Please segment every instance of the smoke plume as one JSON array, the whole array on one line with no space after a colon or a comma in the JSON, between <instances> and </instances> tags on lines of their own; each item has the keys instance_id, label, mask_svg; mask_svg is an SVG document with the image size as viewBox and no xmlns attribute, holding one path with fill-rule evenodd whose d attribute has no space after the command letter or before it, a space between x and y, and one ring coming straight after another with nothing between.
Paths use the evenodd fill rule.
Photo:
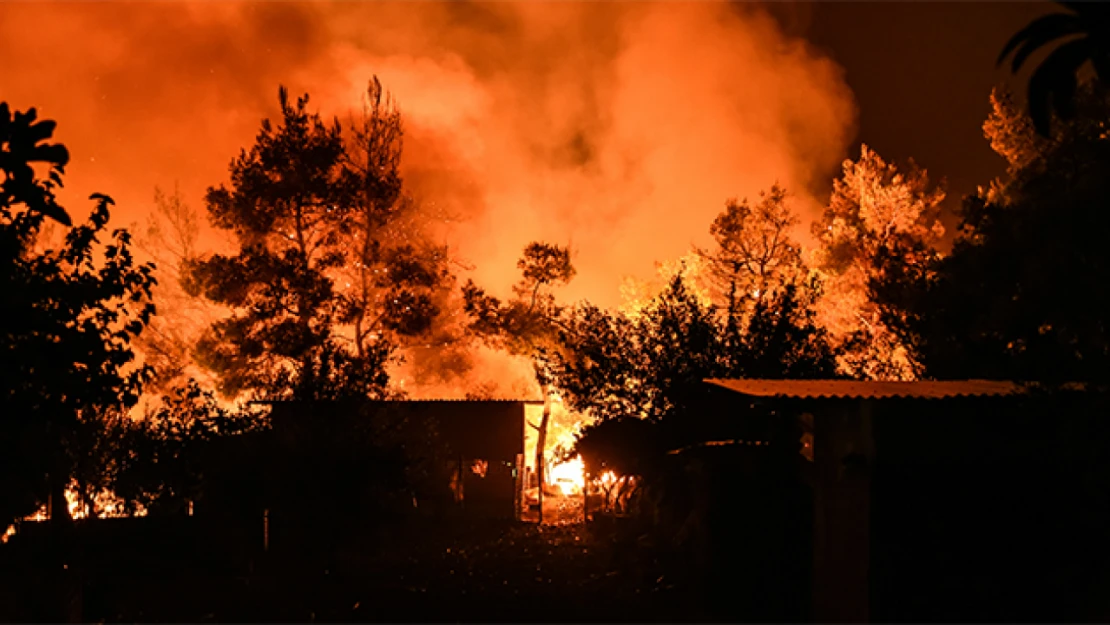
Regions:
<instances>
[{"instance_id":1,"label":"smoke plume","mask_svg":"<svg viewBox=\"0 0 1110 625\"><path fill-rule=\"evenodd\" d=\"M117 199L117 225L142 221L151 209L154 187L179 188L187 201L202 212L204 188L226 181L228 161L253 142L261 119L277 115L277 86L312 95L311 106L345 121L358 110L368 80L376 73L399 103L406 122L404 169L410 193L451 220L436 232L471 269L462 273L503 296L517 276L515 261L531 240L572 245L578 276L560 297L617 304L622 277L651 275L654 262L677 257L707 239L707 227L729 197L753 196L778 181L794 194L795 205L810 217L855 132L855 104L839 67L754 4L696 3L520 2L285 3L161 2L3 3L0 7L0 99L59 121L58 137L72 153L63 200L80 217L90 192L106 192ZM209 231L205 245L218 246L221 239Z\"/></svg>"},{"instance_id":2,"label":"smoke plume","mask_svg":"<svg viewBox=\"0 0 1110 625\"><path fill-rule=\"evenodd\" d=\"M7 3L0 7L0 52L8 65L0 79L0 97L59 121L59 136L72 150L67 199L75 209L92 190L114 195L122 222L140 220L149 209L154 186L179 187L199 210L204 187L225 181L228 161L252 141L262 117L275 115L277 84L310 94L320 111L345 119L356 106L370 76L377 73L399 102L407 122L405 169L413 192L456 218L444 237L473 268L475 280L503 292L515 277L515 260L528 240L573 244L579 275L566 296L614 304L622 275L650 273L653 261L675 257L704 237L709 223L728 197L749 196L779 180L805 209L843 156L854 129L855 107L838 66L798 38L785 35L777 22L757 5L713 3L319 3L95 3Z\"/></svg>"}]
</instances>

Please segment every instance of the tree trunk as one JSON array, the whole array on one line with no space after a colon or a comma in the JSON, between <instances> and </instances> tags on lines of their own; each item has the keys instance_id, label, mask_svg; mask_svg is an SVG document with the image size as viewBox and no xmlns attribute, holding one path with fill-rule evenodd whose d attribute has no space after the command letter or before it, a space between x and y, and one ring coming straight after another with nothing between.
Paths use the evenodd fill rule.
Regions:
<instances>
[{"instance_id":1,"label":"tree trunk","mask_svg":"<svg viewBox=\"0 0 1110 625\"><path fill-rule=\"evenodd\" d=\"M72 524L73 519L70 514L65 493L68 482L68 477L65 471L56 471L49 476L49 521L55 530Z\"/></svg>"},{"instance_id":2,"label":"tree trunk","mask_svg":"<svg viewBox=\"0 0 1110 625\"><path fill-rule=\"evenodd\" d=\"M545 476L545 451L548 425L551 412L550 385L541 382L541 391L543 395L543 410L541 420L537 432L537 441L535 455L536 470L538 479L539 523L543 523L544 486Z\"/></svg>"}]
</instances>

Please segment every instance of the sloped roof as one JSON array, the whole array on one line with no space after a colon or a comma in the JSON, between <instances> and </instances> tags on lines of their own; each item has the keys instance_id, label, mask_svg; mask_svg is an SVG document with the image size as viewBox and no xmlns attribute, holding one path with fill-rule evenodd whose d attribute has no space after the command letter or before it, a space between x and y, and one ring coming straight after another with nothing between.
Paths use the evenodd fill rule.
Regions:
<instances>
[{"instance_id":1,"label":"sloped roof","mask_svg":"<svg viewBox=\"0 0 1110 625\"><path fill-rule=\"evenodd\" d=\"M396 400L392 401L348 401L344 402L312 401L272 402L271 422L273 432L291 445L297 445L304 441L322 441L329 445L348 436L357 436L352 440L358 445L368 431L358 425L369 422L364 417L381 416L403 417L409 423L431 427L453 451L465 457L512 462L524 449L526 407L527 401L436 400Z\"/></svg>"},{"instance_id":2,"label":"sloped roof","mask_svg":"<svg viewBox=\"0 0 1110 625\"><path fill-rule=\"evenodd\" d=\"M706 379L705 382L746 396L797 399L835 398L842 399L885 399L894 398L939 399L961 397L1004 396L1025 393L1025 386L1009 381L975 380L895 382L891 381L823 380L711 379Z\"/></svg>"},{"instance_id":3,"label":"sloped roof","mask_svg":"<svg viewBox=\"0 0 1110 625\"><path fill-rule=\"evenodd\" d=\"M401 405L445 403L498 404L516 403L531 404L543 404L543 399L506 399L502 398L486 399L444 398L430 398L426 399L394 399L372 400L353 400L372 404ZM306 400L278 399L276 400L250 400L248 404L264 405L295 404L301 403L310 404L321 404L336 403L328 400Z\"/></svg>"}]
</instances>

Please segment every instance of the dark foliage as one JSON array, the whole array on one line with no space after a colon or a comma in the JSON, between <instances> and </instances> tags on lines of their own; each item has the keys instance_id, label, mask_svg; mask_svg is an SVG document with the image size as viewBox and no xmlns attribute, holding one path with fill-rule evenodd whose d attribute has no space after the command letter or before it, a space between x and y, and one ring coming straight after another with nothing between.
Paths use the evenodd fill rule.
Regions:
<instances>
[{"instance_id":1,"label":"dark foliage","mask_svg":"<svg viewBox=\"0 0 1110 625\"><path fill-rule=\"evenodd\" d=\"M403 150L404 127L401 112L375 76L368 85L361 118L353 123L346 144L345 170L352 184L349 228L340 234L346 258L345 266L336 276L336 281L343 283L339 321L352 326L355 352L361 355L378 337L385 336L401 349L420 345L426 349L408 352L418 367L435 363L440 348L459 342L458 331L448 320L455 286L447 247L434 242L427 226L447 217L413 199L406 190L400 167Z\"/></svg>"},{"instance_id":2,"label":"dark foliage","mask_svg":"<svg viewBox=\"0 0 1110 625\"><path fill-rule=\"evenodd\" d=\"M999 55L998 64L1002 64L1012 53L1011 69L1016 74L1032 54L1056 42L1063 41L1048 54L1031 76L1028 87L1029 114L1038 133L1045 137L1050 136L1053 112L1066 122L1074 118L1076 113L1075 98L1079 83L1079 71L1088 61L1093 66L1098 79L1104 83L1110 79L1110 6L1100 2L1058 2L1069 12L1049 14L1035 20L1009 40Z\"/></svg>"},{"instance_id":3,"label":"dark foliage","mask_svg":"<svg viewBox=\"0 0 1110 625\"><path fill-rule=\"evenodd\" d=\"M233 256L217 255L189 263L187 289L233 308L233 315L214 324L197 347L198 360L221 375L221 390L232 396L246 390L263 397L313 399L381 396L388 381L384 368L393 350L388 341L371 339L354 353L342 346L334 328L344 313L344 300L336 287L334 273L347 262L343 233L356 222L353 202L359 180L345 167L346 155L339 124L326 125L318 115L307 112L307 95L292 103L283 88L279 93L283 121L276 128L266 119L254 145L231 163L231 188L210 188L206 199L212 224L235 233L241 249Z\"/></svg>"},{"instance_id":4,"label":"dark foliage","mask_svg":"<svg viewBox=\"0 0 1110 625\"><path fill-rule=\"evenodd\" d=\"M1110 145L1103 136L1107 96L1099 89L1089 88L1078 95L1079 110L1094 111L1095 118L1077 118L1056 135L1056 141L1015 171L1005 187L990 194L970 197L965 202L961 237L951 255L925 268L891 261L872 286L876 299L884 304L884 320L918 351L929 375L938 378L989 378L1043 381L1106 381L1110 366L1110 339L1107 315L1110 304L1105 286L1110 278L1110 258L1105 240L1110 228L1110 216L1105 205L1110 193Z\"/></svg>"},{"instance_id":5,"label":"dark foliage","mask_svg":"<svg viewBox=\"0 0 1110 625\"><path fill-rule=\"evenodd\" d=\"M55 200L53 189L62 186L62 176L69 159L68 150L62 145L45 142L52 137L57 123L51 120L37 120L37 112L33 108L25 112L12 112L6 102L0 102L0 166L5 176L0 188L0 205L7 209L16 205L23 205L30 213L48 217L68 227L72 224L69 214ZM36 162L49 167L48 180L37 179L33 166Z\"/></svg>"},{"instance_id":6,"label":"dark foliage","mask_svg":"<svg viewBox=\"0 0 1110 625\"><path fill-rule=\"evenodd\" d=\"M598 475L609 469L617 475L626 476L650 474L653 463L657 462L662 450L659 429L649 421L632 417L624 417L602 421L584 427L573 452L581 455L588 475Z\"/></svg>"},{"instance_id":7,"label":"dark foliage","mask_svg":"<svg viewBox=\"0 0 1110 625\"><path fill-rule=\"evenodd\" d=\"M835 376L835 357L822 331L813 323L812 290L788 286L758 302L746 320L728 315L700 302L680 275L636 317L585 305L576 308L559 331L560 348L545 352L557 387L572 408L601 421L631 417L657 422L683 414L692 394L698 392L704 379L717 377L824 378Z\"/></svg>"},{"instance_id":8,"label":"dark foliage","mask_svg":"<svg viewBox=\"0 0 1110 625\"><path fill-rule=\"evenodd\" d=\"M153 265L136 263L131 253L131 238L127 230L111 230L109 241L103 242L113 200L97 193L91 197L97 203L86 224L66 229L63 241L55 248L45 237L44 220L48 217L68 226L68 214L55 202L54 189L61 185L67 154L62 146L46 143L53 131L54 122L35 122L35 110L10 116L7 104L0 104L0 170L4 174L0 194L0 288L5 293L0 310L5 325L0 344L0 416L3 420L0 447L0 524L30 513L52 493L58 503L79 459L88 452L87 437L79 435L92 421L134 404L148 370L135 365L130 341L143 330L154 310L150 302ZM32 162L49 166L48 180L35 178Z\"/></svg>"},{"instance_id":9,"label":"dark foliage","mask_svg":"<svg viewBox=\"0 0 1110 625\"><path fill-rule=\"evenodd\" d=\"M204 498L205 463L210 454L210 443L222 437L230 437L256 430L266 424L258 415L228 410L220 406L213 394L190 379L163 396L159 405L140 420L123 419L107 423L101 438L109 449L102 459L102 470L107 468L110 478L104 486L124 501L126 512L142 509L153 515L184 514L192 502L202 502Z\"/></svg>"},{"instance_id":10,"label":"dark foliage","mask_svg":"<svg viewBox=\"0 0 1110 625\"><path fill-rule=\"evenodd\" d=\"M699 301L679 275L636 318L583 305L575 310L559 334L563 349L549 353L555 384L572 408L593 417L596 423L583 429L572 452L582 455L588 473L595 476L613 470L617 483L602 489L616 490L623 510L637 512L647 532L659 531L658 519L685 507L683 488L666 472L668 452L704 439L707 426L703 407L704 379L737 377L770 378L836 378L835 354L822 330L814 324L812 305L816 287L787 285L758 299L748 313L720 311Z\"/></svg>"}]
</instances>

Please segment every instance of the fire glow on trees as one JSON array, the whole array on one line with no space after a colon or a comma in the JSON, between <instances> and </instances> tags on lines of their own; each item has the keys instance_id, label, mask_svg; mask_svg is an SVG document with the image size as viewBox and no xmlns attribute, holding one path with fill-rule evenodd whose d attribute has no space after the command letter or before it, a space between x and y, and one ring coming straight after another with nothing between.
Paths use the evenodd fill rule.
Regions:
<instances>
[{"instance_id":1,"label":"fire glow on trees","mask_svg":"<svg viewBox=\"0 0 1110 625\"><path fill-rule=\"evenodd\" d=\"M74 68L64 99L48 94L46 105L72 119L76 185L93 178L119 190L125 207L143 207L153 185L182 179L180 200L197 202L200 187L224 178L223 164L251 141L256 119L273 115L261 102L282 76L292 76L294 93L308 92L341 115L367 94L374 124L361 127L365 154L352 169L374 184L364 186L364 221L341 224L366 235L375 217L405 215L402 227L381 229L379 240L432 232L420 242L447 242L388 253L369 245L374 237L362 236L360 245L339 246L311 228L307 245L288 245L292 230L262 232L240 222L238 235L265 240L278 261L291 246L306 257L316 242L327 253L348 253L355 262L329 265L320 273L349 297L326 314L301 325L341 343L349 340L360 357L385 332L366 323L372 309L386 308L421 330L417 311L459 309L458 292L444 278L443 265L412 273L431 293L401 294L383 284L381 258L412 268L412 258L435 248L473 263L474 277L494 294L506 291L513 264L504 261L532 240L572 241L583 274L568 290L568 299L586 296L601 307L616 300L616 281L640 273L653 261L677 257L691 238L703 237L722 198L754 191L778 178L796 194L800 217L813 213L817 204L808 185L828 172L842 156L852 124L853 106L837 67L816 51L783 33L761 9L713 4L531 7L526 2L489 6L422 5L399 14L392 8L281 6L203 8L80 6L61 18L82 35L52 48ZM421 335L410 347L405 392L422 393L417 355L444 345L458 335L456 328ZM36 8L5 8L0 47L27 43L20 26L36 20ZM406 105L406 159L399 154L399 113L376 81L368 94L364 81L377 71ZM103 129L105 117L126 132L138 119L146 132L132 132L135 144L121 150L85 128ZM705 258L689 254L683 269L666 269L663 284L638 290L633 317L680 271L696 274ZM351 15L382 15L382 38L351 31ZM198 242L181 257L194 262L218 247L209 230L202 228ZM429 369L468 371L468 355L450 352ZM86 33L120 34L130 32L108 56ZM181 23L215 34L213 38L167 36L163 29ZM734 223L774 205L773 201L730 206ZM20 75L12 79L16 97L40 97L34 81ZM476 391L475 376L439 386L459 395ZM707 304L722 297L700 279L689 285ZM534 389L532 363L518 361L508 367ZM165 58L195 81L167 80ZM65 108L84 101L102 102L91 125L84 108ZM460 24L501 23L497 37ZM753 282L744 297L763 300L769 289ZM182 149L143 149L152 136ZM573 443L556 433L539 452ZM431 223L433 202L452 226ZM208 341L210 361L229 356ZM151 160L148 167L131 166L134 153ZM190 98L173 91L180 82L189 84ZM130 84L159 85L167 88L132 90ZM412 196L398 191L401 172ZM120 178L122 172L142 172L135 180ZM120 66L120 55L143 61Z\"/></svg>"},{"instance_id":2,"label":"fire glow on trees","mask_svg":"<svg viewBox=\"0 0 1110 625\"><path fill-rule=\"evenodd\" d=\"M567 294L603 304L617 301L617 282L676 254L705 228L721 198L754 190L776 178L795 189L809 212L817 205L804 184L836 166L852 131L855 105L836 65L816 49L787 34L759 7L705 3L628 5L500 3L431 3L415 5L228 4L76 5L48 17L57 28L42 30L41 6L5 5L0 49L11 53L24 46L47 46L52 52L52 83L67 85L64 93L43 89L33 64L14 66L4 82L8 98L35 102L65 121L65 140L75 155L69 188L111 187L126 222L146 213L153 187L178 188L181 202L201 207L204 188L225 178L227 158L250 144L260 118L273 116L272 89L284 80L294 93L310 93L328 114L358 114L370 75L379 74L405 109L405 153L400 169L424 227L433 211L444 219L429 227L493 294L505 292L514 277L511 262L524 242L541 239L573 242L584 270ZM476 348L464 354L444 347L449 330L406 345L404 366L391 371L398 388L415 397L479 394L519 397L533 391L530 365ZM192 255L226 251L212 229L201 224ZM195 345L193 332L175 332L167 308L156 329ZM128 138L127 145L102 139L105 126ZM452 301L432 299L451 318ZM382 24L372 33L355 24Z\"/></svg>"},{"instance_id":3,"label":"fire glow on trees","mask_svg":"<svg viewBox=\"0 0 1110 625\"><path fill-rule=\"evenodd\" d=\"M841 371L850 376L868 379L912 380L918 376L920 367L906 347L882 322L879 310L870 300L869 282L877 276L887 255L897 253L899 262L922 268L938 257L937 245L945 231L939 219L940 203L945 197L944 191L930 185L927 172L912 162L903 172L863 144L858 161L844 161L842 176L835 181L829 204L821 220L813 224L813 233L820 243L813 255L826 292L818 308L822 323L845 349L838 359Z\"/></svg>"}]
</instances>

